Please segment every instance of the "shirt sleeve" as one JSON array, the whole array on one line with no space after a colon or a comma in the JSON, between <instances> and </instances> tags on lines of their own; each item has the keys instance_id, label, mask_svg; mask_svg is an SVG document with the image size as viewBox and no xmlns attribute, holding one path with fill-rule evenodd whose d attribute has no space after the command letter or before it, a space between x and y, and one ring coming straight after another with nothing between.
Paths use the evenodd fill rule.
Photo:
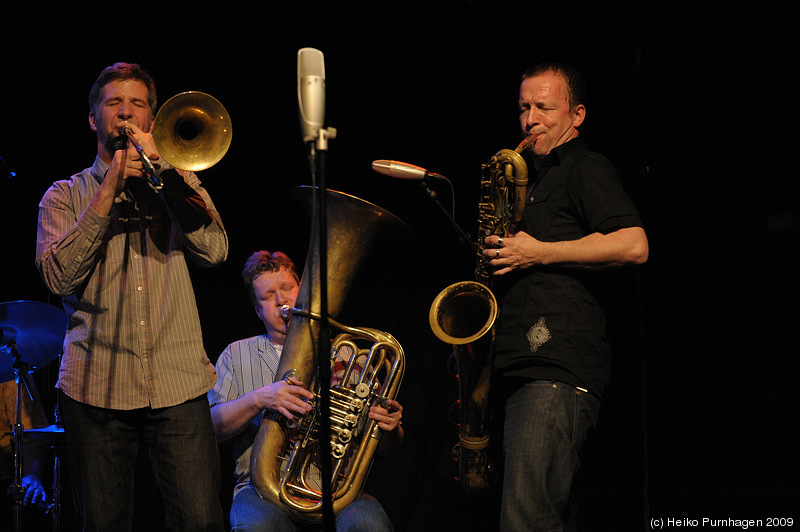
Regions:
<instances>
[{"instance_id":1,"label":"shirt sleeve","mask_svg":"<svg viewBox=\"0 0 800 532\"><path fill-rule=\"evenodd\" d=\"M190 232L181 232L181 239L188 256L193 262L202 267L211 267L226 261L229 247L228 238L220 216L206 190L202 187L199 179L193 172L178 171L186 182L200 197L205 204L205 208L212 219L208 225L200 224Z\"/></svg>"},{"instance_id":2,"label":"shirt sleeve","mask_svg":"<svg viewBox=\"0 0 800 532\"><path fill-rule=\"evenodd\" d=\"M232 362L232 348L229 344L219 357L216 364L217 379L213 387L207 394L210 406L226 402L240 397L239 392Z\"/></svg>"},{"instance_id":3,"label":"shirt sleeve","mask_svg":"<svg viewBox=\"0 0 800 532\"><path fill-rule=\"evenodd\" d=\"M90 274L95 262L95 255L103 242L105 234L111 222L111 218L100 216L88 205L81 211L77 210L83 206L72 202L69 183L60 180L48 189L39 204L36 256L36 266L44 282L52 292L63 297L73 294Z\"/></svg>"},{"instance_id":4,"label":"shirt sleeve","mask_svg":"<svg viewBox=\"0 0 800 532\"><path fill-rule=\"evenodd\" d=\"M641 218L633 202L623 188L619 174L615 167L605 158L596 154L591 154L580 161L576 168L571 194L580 218L586 221L588 232L598 232L607 234L626 227L639 227L643 226Z\"/></svg>"}]
</instances>

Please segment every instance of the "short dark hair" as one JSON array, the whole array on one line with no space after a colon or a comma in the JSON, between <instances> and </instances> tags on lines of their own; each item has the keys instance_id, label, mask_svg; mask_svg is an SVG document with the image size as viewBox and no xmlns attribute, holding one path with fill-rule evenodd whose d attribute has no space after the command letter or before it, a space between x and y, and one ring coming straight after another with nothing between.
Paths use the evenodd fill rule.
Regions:
<instances>
[{"instance_id":1,"label":"short dark hair","mask_svg":"<svg viewBox=\"0 0 800 532\"><path fill-rule=\"evenodd\" d=\"M263 273L268 272L277 272L284 268L288 270L299 283L300 280L294 262L285 254L279 251L271 252L264 250L260 250L255 252L249 257L245 263L242 274L246 289L253 304L257 304L256 296L253 291L253 283L256 278Z\"/></svg>"},{"instance_id":2,"label":"short dark hair","mask_svg":"<svg viewBox=\"0 0 800 532\"><path fill-rule=\"evenodd\" d=\"M522 76L522 80L540 75L551 71L563 77L566 81L568 92L568 102L573 111L577 106L586 104L586 88L584 80L582 76L578 70L571 66L566 64L553 62L548 62L535 65L527 70Z\"/></svg>"},{"instance_id":3,"label":"short dark hair","mask_svg":"<svg viewBox=\"0 0 800 532\"><path fill-rule=\"evenodd\" d=\"M91 88L88 100L90 113L95 113L103 95L103 88L108 84L114 81L132 79L140 81L145 84L148 90L148 103L151 108L151 113L155 114L157 103L157 97L156 88L152 77L137 64L131 63L118 62L103 69Z\"/></svg>"}]
</instances>

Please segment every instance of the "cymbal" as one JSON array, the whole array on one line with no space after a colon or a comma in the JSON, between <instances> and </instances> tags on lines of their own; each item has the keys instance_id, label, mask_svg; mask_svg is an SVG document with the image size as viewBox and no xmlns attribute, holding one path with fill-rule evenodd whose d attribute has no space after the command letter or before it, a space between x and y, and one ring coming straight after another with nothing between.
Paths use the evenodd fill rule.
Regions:
<instances>
[{"instance_id":1,"label":"cymbal","mask_svg":"<svg viewBox=\"0 0 800 532\"><path fill-rule=\"evenodd\" d=\"M63 427L54 424L46 427L40 428L23 429L23 439L29 438L44 441L52 445L63 444L65 440L65 432ZM6 432L5 434L14 436L14 431L10 432Z\"/></svg>"},{"instance_id":2,"label":"cymbal","mask_svg":"<svg viewBox=\"0 0 800 532\"><path fill-rule=\"evenodd\" d=\"M67 325L67 318L63 309L49 304L32 301L16 301L0 303L0 328L2 332L0 339L0 383L13 379L15 375L13 366L15 361L14 348L22 361L27 363L32 371L44 366L57 357L62 351L63 341Z\"/></svg>"},{"instance_id":3,"label":"cymbal","mask_svg":"<svg viewBox=\"0 0 800 532\"><path fill-rule=\"evenodd\" d=\"M63 427L54 424L46 427L26 429L23 430L23 439L29 438L44 441L52 445L57 445L65 443L65 432ZM12 431L4 433L8 435L14 436L14 432Z\"/></svg>"}]
</instances>

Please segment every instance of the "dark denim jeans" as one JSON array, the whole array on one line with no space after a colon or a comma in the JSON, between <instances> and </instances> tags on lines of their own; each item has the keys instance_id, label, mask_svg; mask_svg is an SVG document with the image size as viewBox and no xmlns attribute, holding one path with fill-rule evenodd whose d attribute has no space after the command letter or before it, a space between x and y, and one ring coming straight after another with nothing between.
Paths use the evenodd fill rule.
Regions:
<instances>
[{"instance_id":1,"label":"dark denim jeans","mask_svg":"<svg viewBox=\"0 0 800 532\"><path fill-rule=\"evenodd\" d=\"M61 393L61 407L67 443L67 455L71 478L83 519L85 531L132 530L134 473L138 452L146 452L153 469L156 482L163 498L167 524L171 530L192 531L224 530L223 516L218 495L220 478L219 456L208 404L205 395L176 406L160 409L147 408L125 411L98 408L75 401Z\"/></svg>"},{"instance_id":2,"label":"dark denim jeans","mask_svg":"<svg viewBox=\"0 0 800 532\"><path fill-rule=\"evenodd\" d=\"M574 478L580 466L579 453L591 429L595 427L600 409L600 401L589 393L563 383L550 381L533 381L522 386L510 395L505 405L504 446L504 476L500 527L503 532L520 531L551 531L574 530L576 525L575 505L572 490Z\"/></svg>"},{"instance_id":3,"label":"dark denim jeans","mask_svg":"<svg viewBox=\"0 0 800 532\"><path fill-rule=\"evenodd\" d=\"M234 497L230 516L232 532L293 532L315 530L321 530L321 526L302 525L294 522L276 506L260 497L251 485L238 491ZM387 515L378 501L372 497L364 494L337 514L335 518L337 532L389 532L393 531L393 526Z\"/></svg>"}]
</instances>

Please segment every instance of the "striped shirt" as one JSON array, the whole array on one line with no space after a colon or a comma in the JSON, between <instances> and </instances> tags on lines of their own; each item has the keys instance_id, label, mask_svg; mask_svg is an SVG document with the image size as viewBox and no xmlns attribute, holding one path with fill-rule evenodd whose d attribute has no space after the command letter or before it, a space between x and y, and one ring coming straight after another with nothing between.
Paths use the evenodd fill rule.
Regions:
<instances>
[{"instance_id":1,"label":"striped shirt","mask_svg":"<svg viewBox=\"0 0 800 532\"><path fill-rule=\"evenodd\" d=\"M217 374L217 382L207 395L211 406L237 399L252 391L271 384L277 380L275 376L280 358L280 348L271 343L266 334L240 340L229 345L218 358L216 366ZM250 483L250 461L252 448L264 414L262 410L233 441L232 448L235 461L235 475L237 482L233 494Z\"/></svg>"},{"instance_id":2,"label":"striped shirt","mask_svg":"<svg viewBox=\"0 0 800 532\"><path fill-rule=\"evenodd\" d=\"M67 180L55 182L44 195L39 206L36 265L47 287L61 297L69 320L57 388L75 400L99 407L124 410L147 407L160 408L178 404L208 392L215 380L215 371L204 350L198 313L185 255L203 268L216 265L226 260L228 249L227 235L210 198L193 173L180 172L188 184L201 196L214 220L208 225L184 234L161 199L146 185L126 190L116 199L109 216L99 216L89 205L109 166L97 158L93 166Z\"/></svg>"}]
</instances>

